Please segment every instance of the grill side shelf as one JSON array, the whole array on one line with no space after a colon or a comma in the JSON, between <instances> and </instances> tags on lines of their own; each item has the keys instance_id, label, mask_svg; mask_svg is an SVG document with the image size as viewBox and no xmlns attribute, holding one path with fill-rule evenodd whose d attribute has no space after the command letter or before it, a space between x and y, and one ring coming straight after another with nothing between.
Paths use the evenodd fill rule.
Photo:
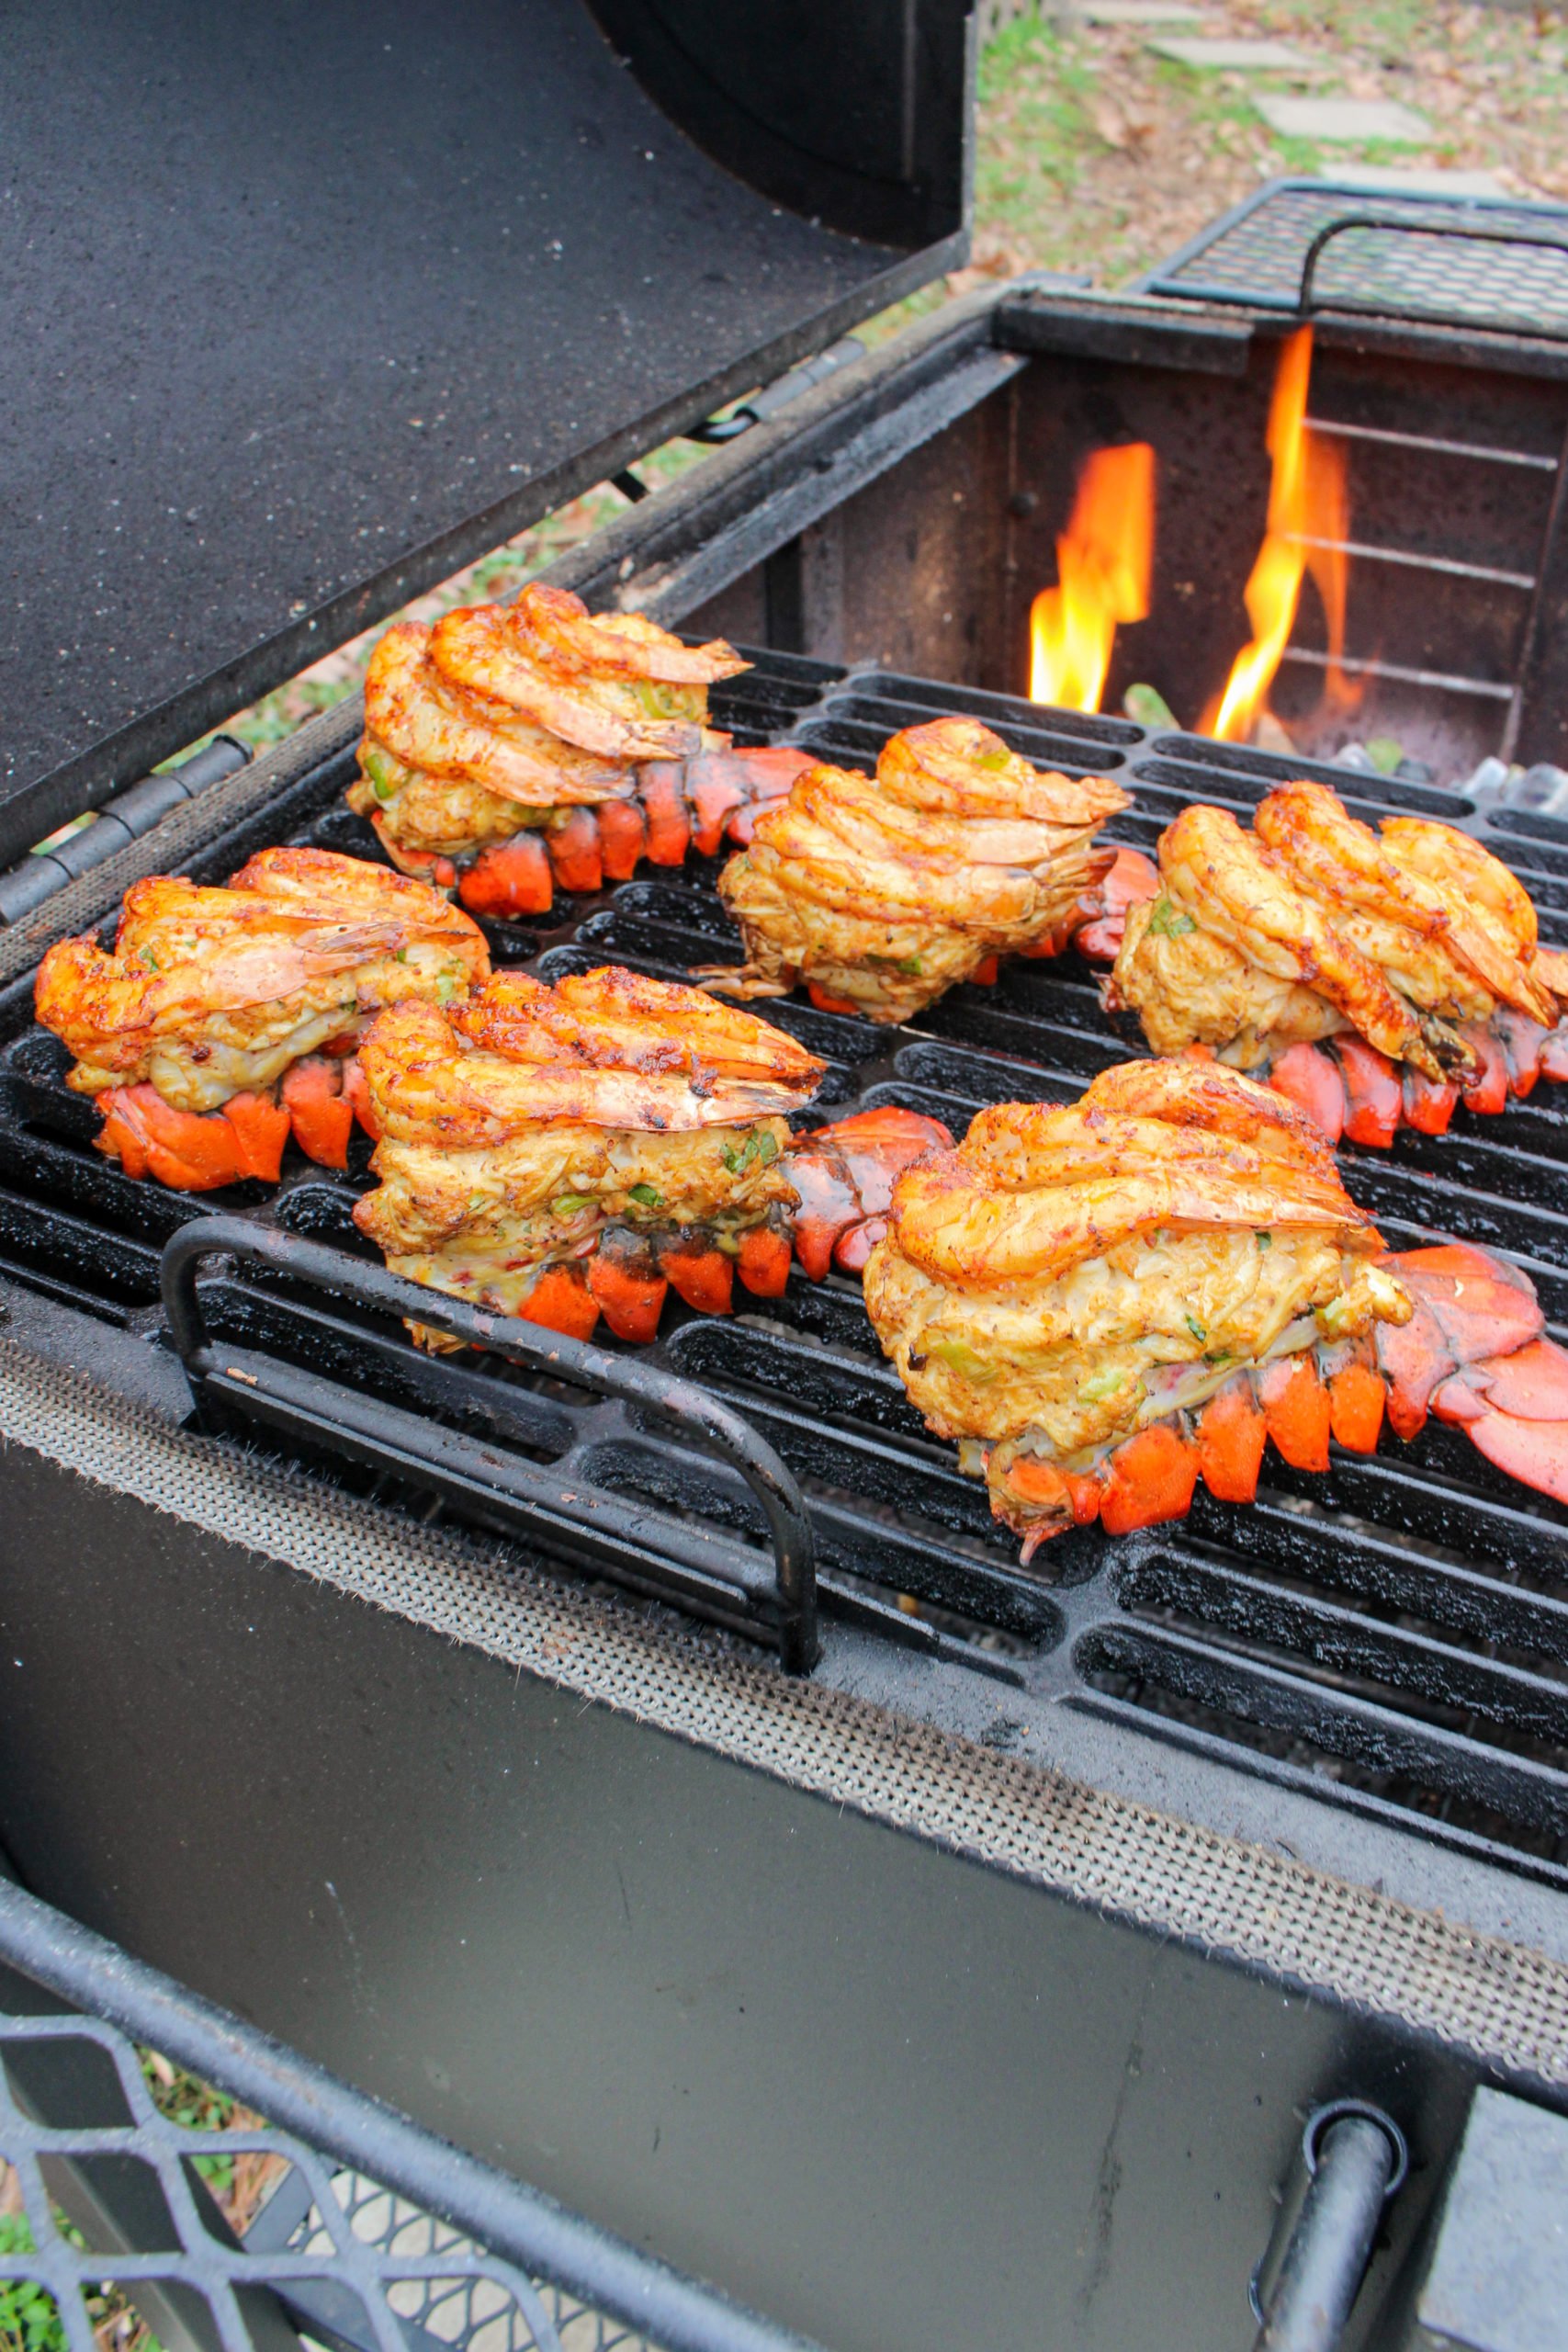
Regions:
<instances>
[{"instance_id":1,"label":"grill side shelf","mask_svg":"<svg viewBox=\"0 0 1568 2352\"><path fill-rule=\"evenodd\" d=\"M1450 240L1429 266L1432 302L1417 311L1406 307L1380 256L1363 239L1340 262L1340 297L1332 304L1373 319L1405 320L1454 331L1531 336L1562 331L1568 278L1535 265L1508 265L1465 249L1477 242L1520 247L1562 244L1561 236L1542 232L1545 220L1568 225L1563 208L1513 200L1414 191L1379 201L1371 216L1364 185L1281 177L1271 181L1201 231L1140 281L1139 291L1195 303L1227 303L1291 315L1306 315L1313 305L1314 263L1325 245L1348 229Z\"/></svg>"},{"instance_id":2,"label":"grill side shelf","mask_svg":"<svg viewBox=\"0 0 1568 2352\"><path fill-rule=\"evenodd\" d=\"M815 1539L795 1480L772 1448L733 1408L642 1358L620 1358L515 1318L491 1315L314 1242L232 1217L198 1218L172 1237L162 1254L161 1288L169 1329L197 1397L207 1408L259 1420L290 1439L319 1443L429 1489L581 1566L776 1646L786 1671L807 1672L818 1655ZM570 1450L547 1468L255 1351L213 1345L197 1282L202 1263L219 1255L255 1265L378 1314L411 1318L530 1372L633 1408L693 1447L715 1452L744 1479L767 1521L773 1566L725 1532L615 1494L576 1474Z\"/></svg>"}]
</instances>

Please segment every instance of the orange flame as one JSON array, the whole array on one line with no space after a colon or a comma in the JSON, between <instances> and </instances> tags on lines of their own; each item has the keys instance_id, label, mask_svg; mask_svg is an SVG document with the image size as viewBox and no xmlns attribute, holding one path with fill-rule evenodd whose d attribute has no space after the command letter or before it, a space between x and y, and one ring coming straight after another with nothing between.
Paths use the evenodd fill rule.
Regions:
<instances>
[{"instance_id":1,"label":"orange flame","mask_svg":"<svg viewBox=\"0 0 1568 2352\"><path fill-rule=\"evenodd\" d=\"M1341 707L1352 706L1359 695L1342 672L1348 571L1348 505L1343 447L1314 435L1305 421L1312 354L1312 329L1293 333L1282 348L1271 404L1266 445L1273 465L1266 534L1245 591L1245 604L1255 636L1235 661L1224 690L1205 714L1201 730L1222 740L1248 740L1256 726L1292 630L1303 575L1311 574L1323 602L1328 635L1327 696Z\"/></svg>"},{"instance_id":2,"label":"orange flame","mask_svg":"<svg viewBox=\"0 0 1568 2352\"><path fill-rule=\"evenodd\" d=\"M1034 701L1088 712L1099 710L1117 624L1141 620L1147 614L1153 544L1155 481L1153 447L1142 443L1105 448L1092 454L1083 470L1066 531L1056 542L1059 585L1036 595L1031 612L1032 655L1030 694Z\"/></svg>"}]
</instances>

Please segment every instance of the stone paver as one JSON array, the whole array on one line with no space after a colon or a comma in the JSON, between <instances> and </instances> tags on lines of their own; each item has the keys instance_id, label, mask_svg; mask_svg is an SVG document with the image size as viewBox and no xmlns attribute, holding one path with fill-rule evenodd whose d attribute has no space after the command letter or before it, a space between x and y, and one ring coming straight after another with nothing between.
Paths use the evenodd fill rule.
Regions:
<instances>
[{"instance_id":1,"label":"stone paver","mask_svg":"<svg viewBox=\"0 0 1568 2352\"><path fill-rule=\"evenodd\" d=\"M1087 4L1073 12L1088 23L1107 26L1152 24L1201 24L1205 19L1202 8L1186 4L1186 0L1087 0Z\"/></svg>"},{"instance_id":2,"label":"stone paver","mask_svg":"<svg viewBox=\"0 0 1568 2352\"><path fill-rule=\"evenodd\" d=\"M1488 171L1415 167L1404 169L1348 164L1322 171L1317 176L1338 185L1393 195L1402 193L1449 196L1458 199L1480 197L1504 197L1507 192L1497 175Z\"/></svg>"},{"instance_id":3,"label":"stone paver","mask_svg":"<svg viewBox=\"0 0 1568 2352\"><path fill-rule=\"evenodd\" d=\"M1324 142L1426 144L1432 137L1430 126L1416 111L1393 101L1259 96L1252 102L1271 128L1283 136Z\"/></svg>"},{"instance_id":4,"label":"stone paver","mask_svg":"<svg viewBox=\"0 0 1568 2352\"><path fill-rule=\"evenodd\" d=\"M1314 74L1329 70L1326 62L1283 42L1266 39L1218 39L1161 38L1149 40L1146 46L1157 54L1196 69L1287 73L1294 74Z\"/></svg>"}]
</instances>

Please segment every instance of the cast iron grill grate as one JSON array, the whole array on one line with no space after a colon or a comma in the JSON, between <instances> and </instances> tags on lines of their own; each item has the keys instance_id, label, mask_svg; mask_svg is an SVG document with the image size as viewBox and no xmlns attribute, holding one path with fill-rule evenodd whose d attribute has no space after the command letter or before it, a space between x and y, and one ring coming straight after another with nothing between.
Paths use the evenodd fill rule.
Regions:
<instances>
[{"instance_id":1,"label":"cast iron grill grate","mask_svg":"<svg viewBox=\"0 0 1568 2352\"><path fill-rule=\"evenodd\" d=\"M1144 291L1201 301L1219 301L1295 314L1303 309L1303 273L1315 243L1330 231L1312 268L1314 307L1558 339L1568 335L1568 208L1407 194L1387 197L1348 185L1286 179L1271 183L1205 229L1143 281Z\"/></svg>"},{"instance_id":2,"label":"cast iron grill grate","mask_svg":"<svg viewBox=\"0 0 1568 2352\"><path fill-rule=\"evenodd\" d=\"M1028 1574L948 1447L929 1438L875 1346L854 1283L812 1284L795 1273L784 1298L715 1321L671 1305L652 1363L737 1408L798 1480L813 1527L823 1611L972 1666L1024 1694L1126 1723L1562 1883L1568 1881L1568 1512L1504 1479L1457 1434L1432 1424L1418 1442L1306 1478L1272 1461L1258 1505L1238 1510L1201 1496L1188 1522L1119 1544L1085 1530L1049 1546ZM603 1492L695 1518L755 1548L766 1532L747 1490L723 1466L671 1442L629 1408L614 1425L573 1420L581 1400L520 1367L419 1357L389 1318L302 1292L284 1272L229 1268L202 1285L208 1325L220 1339L494 1447L509 1463L587 1476ZM0 1265L23 1281L101 1316L155 1331L161 1248L186 1220L219 1210L366 1257L349 1213L368 1179L363 1145L346 1180L293 1162L276 1195L254 1186L195 1202L130 1182L92 1149L93 1113L61 1087L61 1050L32 1026L25 989L12 991L0 1047ZM1072 956L1055 965L1014 963L993 988L957 989L914 1028L888 1032L793 1001L765 1012L827 1058L826 1112L898 1101L962 1126L979 1106L1012 1098L1068 1099L1100 1069L1138 1048L1102 1015L1092 972ZM722 706L737 730L793 734L829 758L869 761L891 729L935 708L971 708L1032 757L1117 775L1138 797L1113 832L1149 846L1178 805L1201 796L1246 811L1298 762L925 682L765 656ZM1548 1085L1499 1119L1458 1117L1445 1138L1402 1135L1390 1153L1345 1151L1346 1180L1396 1247L1456 1233L1505 1251L1529 1269L1558 1332L1568 1330L1568 1102ZM615 959L667 978L722 958L731 934L705 860L560 908L547 924L492 928L498 961L528 961L545 978ZM1398 806L1477 829L1526 876L1553 938L1564 936L1568 824L1409 784L1321 769L1366 816ZM374 854L372 836L340 805L346 762L306 778L280 808L218 842L197 870L219 879L263 841L290 838ZM421 1514L472 1511L392 1466L293 1444L323 1475Z\"/></svg>"}]
</instances>

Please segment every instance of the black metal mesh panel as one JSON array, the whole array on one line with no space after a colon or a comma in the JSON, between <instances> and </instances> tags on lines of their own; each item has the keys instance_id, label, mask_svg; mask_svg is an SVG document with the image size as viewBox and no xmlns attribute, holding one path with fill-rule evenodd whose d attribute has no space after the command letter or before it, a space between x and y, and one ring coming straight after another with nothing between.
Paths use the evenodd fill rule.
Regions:
<instances>
[{"instance_id":1,"label":"black metal mesh panel","mask_svg":"<svg viewBox=\"0 0 1568 2352\"><path fill-rule=\"evenodd\" d=\"M1325 245L1314 277L1316 305L1555 337L1568 335L1568 209L1380 194L1328 183L1283 181L1271 184L1205 231L1145 280L1145 290L1199 300L1213 300L1292 312L1299 310L1303 269L1314 239L1337 221L1371 215L1395 227L1348 227ZM1512 238L1563 240L1550 245L1499 241ZM1485 238L1454 232L1482 231Z\"/></svg>"},{"instance_id":2,"label":"black metal mesh panel","mask_svg":"<svg viewBox=\"0 0 1568 2352\"><path fill-rule=\"evenodd\" d=\"M387 2266L384 2295L413 2352L434 2352L442 2346L453 2352L549 2352L558 2343L559 2352L646 2352L649 2340L547 2282L538 2282L531 2314L475 2241L365 2175L343 2169L332 2174L332 2192L355 2237ZM302 2175L295 2173L280 2184L246 2238L247 2246L259 2252L275 2245L300 2256L333 2260L335 2251L332 2231Z\"/></svg>"},{"instance_id":3,"label":"black metal mesh panel","mask_svg":"<svg viewBox=\"0 0 1568 2352\"><path fill-rule=\"evenodd\" d=\"M643 2352L647 2339L547 2283L538 2282L367 2177L342 2169L298 2138L272 2130L213 2132L172 2122L153 2100L133 2043L112 2025L83 2015L39 2016L0 2011L0 2154L15 2174L27 2228L11 2235L32 2248L0 2255L0 2277L33 2283L50 2296L71 2352L98 2352L85 2300L112 2283L156 2334L233 2352L283 2352L291 2327L341 2352ZM286 2165L245 2239L235 2239L197 2169L201 2162L254 2152Z\"/></svg>"}]
</instances>

